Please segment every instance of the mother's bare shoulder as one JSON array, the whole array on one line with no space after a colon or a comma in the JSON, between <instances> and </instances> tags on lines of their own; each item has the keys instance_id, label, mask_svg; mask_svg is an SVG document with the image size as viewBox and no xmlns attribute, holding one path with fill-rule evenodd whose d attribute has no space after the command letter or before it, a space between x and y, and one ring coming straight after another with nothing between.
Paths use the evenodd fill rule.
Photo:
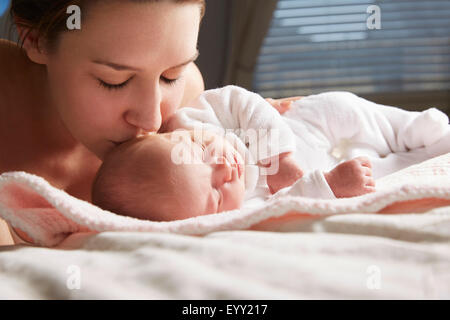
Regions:
<instances>
[{"instance_id":1,"label":"mother's bare shoulder","mask_svg":"<svg viewBox=\"0 0 450 320\"><path fill-rule=\"evenodd\" d=\"M25 51L21 48L20 48L18 44L9 40L4 39L0 39L0 67L3 70L7 70L11 71L19 67L26 67L27 57Z\"/></svg>"},{"instance_id":2,"label":"mother's bare shoulder","mask_svg":"<svg viewBox=\"0 0 450 320\"><path fill-rule=\"evenodd\" d=\"M7 224L4 220L0 219L0 246L10 245L14 245L14 241L10 232L9 228Z\"/></svg>"},{"instance_id":3,"label":"mother's bare shoulder","mask_svg":"<svg viewBox=\"0 0 450 320\"><path fill-rule=\"evenodd\" d=\"M26 98L22 93L30 88L32 81L30 78L31 62L28 58L24 50L19 47L16 43L5 39L0 39L0 108L4 109L7 106L19 103Z\"/></svg>"},{"instance_id":4,"label":"mother's bare shoulder","mask_svg":"<svg viewBox=\"0 0 450 320\"><path fill-rule=\"evenodd\" d=\"M0 95L7 90L11 90L11 87L17 78L18 75L26 70L26 56L21 48L15 43L4 39L0 39Z\"/></svg>"}]
</instances>

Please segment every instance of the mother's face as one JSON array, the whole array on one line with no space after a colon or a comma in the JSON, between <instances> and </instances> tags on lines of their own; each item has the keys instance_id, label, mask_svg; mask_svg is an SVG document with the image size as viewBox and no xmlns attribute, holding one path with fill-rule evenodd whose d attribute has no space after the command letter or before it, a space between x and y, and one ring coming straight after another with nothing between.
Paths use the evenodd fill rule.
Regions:
<instances>
[{"instance_id":1,"label":"mother's face","mask_svg":"<svg viewBox=\"0 0 450 320\"><path fill-rule=\"evenodd\" d=\"M49 55L46 60L50 89L54 105L57 109L64 124L74 137L101 158L116 144L131 139L143 131L157 131L161 125L179 106L184 92L185 82L183 75L187 65L197 57L197 44L200 19L200 10L197 4L178 4L170 2L146 3L138 3L126 1L100 1L90 7L86 15L82 16L81 30L68 31L63 34L56 52Z\"/></svg>"}]
</instances>

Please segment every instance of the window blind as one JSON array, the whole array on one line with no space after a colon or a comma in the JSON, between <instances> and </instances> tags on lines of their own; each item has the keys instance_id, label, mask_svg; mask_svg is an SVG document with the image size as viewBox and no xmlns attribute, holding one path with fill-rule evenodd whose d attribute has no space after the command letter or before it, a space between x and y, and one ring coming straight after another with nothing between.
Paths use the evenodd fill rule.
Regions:
<instances>
[{"instance_id":1,"label":"window blind","mask_svg":"<svg viewBox=\"0 0 450 320\"><path fill-rule=\"evenodd\" d=\"M450 90L450 1L446 0L423 1L415 0L291 0L279 0L271 25L260 52L254 76L254 90L267 97L280 97L312 94L325 91L340 90L351 91L357 94L385 92L399 92L437 90ZM367 21L374 13L367 10L372 4L380 8L380 29L368 29Z\"/></svg>"}]
</instances>

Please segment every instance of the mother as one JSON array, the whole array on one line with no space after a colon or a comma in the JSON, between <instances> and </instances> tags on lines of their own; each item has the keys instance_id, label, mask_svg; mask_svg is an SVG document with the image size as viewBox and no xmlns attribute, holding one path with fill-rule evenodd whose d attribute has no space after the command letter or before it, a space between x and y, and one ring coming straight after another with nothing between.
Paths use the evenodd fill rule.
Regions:
<instances>
[{"instance_id":1,"label":"mother","mask_svg":"<svg viewBox=\"0 0 450 320\"><path fill-rule=\"evenodd\" d=\"M197 96L203 89L202 77L193 62L197 56L197 41L200 21L204 8L204 0L142 1L133 0L125 1L13 0L11 9L23 44L23 49L6 42L1 42L0 53L0 111L1 131L0 148L3 152L0 161L0 172L20 170L36 174L43 177L53 185L79 198L90 200L90 185L105 153L117 144L132 138L144 131L157 131L164 120L180 106ZM81 9L82 19L81 30L68 30L66 26L67 7L75 2Z\"/></svg>"},{"instance_id":2,"label":"mother","mask_svg":"<svg viewBox=\"0 0 450 320\"><path fill-rule=\"evenodd\" d=\"M22 47L8 41L0 41L0 151L0 172L13 171L26 171L43 177L53 185L78 198L89 201L91 184L103 157L111 148L146 131L158 131L163 122L179 107L199 95L204 89L202 77L194 62L198 55L197 44L200 22L205 9L204 0L13 0L11 11L22 42ZM81 30L67 30L67 6L77 4L81 9Z\"/></svg>"}]
</instances>

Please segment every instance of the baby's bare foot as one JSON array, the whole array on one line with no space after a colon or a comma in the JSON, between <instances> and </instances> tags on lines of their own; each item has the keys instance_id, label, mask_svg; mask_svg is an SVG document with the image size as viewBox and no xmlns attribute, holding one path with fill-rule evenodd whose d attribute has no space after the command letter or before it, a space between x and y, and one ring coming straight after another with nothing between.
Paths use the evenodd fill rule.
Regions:
<instances>
[{"instance_id":1,"label":"baby's bare foot","mask_svg":"<svg viewBox=\"0 0 450 320\"><path fill-rule=\"evenodd\" d=\"M327 181L330 187L337 198L351 197L358 196L373 192L375 191L375 181L372 175L372 167L369 159L365 157L359 157L340 164L331 171L324 174Z\"/></svg>"}]
</instances>

